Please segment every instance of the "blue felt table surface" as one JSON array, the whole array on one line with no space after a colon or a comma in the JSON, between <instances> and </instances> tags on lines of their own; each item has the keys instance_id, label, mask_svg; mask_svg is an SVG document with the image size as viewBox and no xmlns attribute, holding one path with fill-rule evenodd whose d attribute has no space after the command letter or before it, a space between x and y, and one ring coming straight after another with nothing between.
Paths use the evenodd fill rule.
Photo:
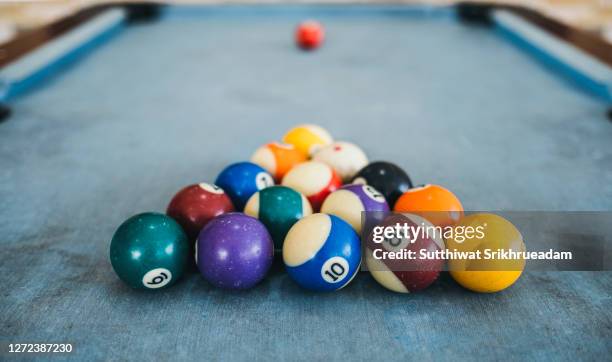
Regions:
<instances>
[{"instance_id":1,"label":"blue felt table surface","mask_svg":"<svg viewBox=\"0 0 612 362\"><path fill-rule=\"evenodd\" d=\"M459 196L467 210L612 210L612 126L604 118L605 105L547 69L491 29L461 25L450 17L402 17L380 13L357 17L320 16L329 35L325 46L313 54L296 51L291 39L296 17L272 16L169 16L154 24L129 27L88 56L13 103L14 117L0 125L0 221L1 265L0 334L3 342L73 342L77 359L317 360L392 360L521 359L592 360L608 359L612 350L612 272L528 272L510 289L490 296L466 292L446 276L421 294L401 295L384 290L364 272L350 285L337 293L317 294L300 290L277 264L268 279L251 291L238 293L214 289L194 273L173 288L151 293L128 289L113 274L107 252L114 229L129 215L148 210L163 211L174 192L192 182L213 181L220 169L232 162L247 159L260 144L280 139L284 131L297 123L312 122L325 126L336 138L361 144L372 160L392 160L406 169L417 184L435 183L447 186Z\"/></svg>"}]
</instances>

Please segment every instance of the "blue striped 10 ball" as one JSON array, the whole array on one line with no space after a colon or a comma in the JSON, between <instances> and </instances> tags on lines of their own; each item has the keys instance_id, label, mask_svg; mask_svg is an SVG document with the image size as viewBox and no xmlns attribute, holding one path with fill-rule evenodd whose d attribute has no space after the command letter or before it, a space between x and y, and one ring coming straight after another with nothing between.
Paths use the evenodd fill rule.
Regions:
<instances>
[{"instance_id":1,"label":"blue striped 10 ball","mask_svg":"<svg viewBox=\"0 0 612 362\"><path fill-rule=\"evenodd\" d=\"M317 291L332 291L337 290L347 285L357 273L361 260L360 238L349 224L336 216L318 213L305 217L292 226L285 239L283 246L283 259L288 273L293 280L306 289Z\"/></svg>"}]
</instances>

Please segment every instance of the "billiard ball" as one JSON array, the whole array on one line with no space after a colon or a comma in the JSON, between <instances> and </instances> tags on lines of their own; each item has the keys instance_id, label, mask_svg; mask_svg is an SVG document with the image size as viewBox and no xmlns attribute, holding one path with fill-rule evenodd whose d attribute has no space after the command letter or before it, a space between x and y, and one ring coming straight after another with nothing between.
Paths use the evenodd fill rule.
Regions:
<instances>
[{"instance_id":1,"label":"billiard ball","mask_svg":"<svg viewBox=\"0 0 612 362\"><path fill-rule=\"evenodd\" d=\"M286 174L282 181L282 185L292 188L305 195L308 199L314 211L318 211L326 197L332 192L338 189L342 184L341 180L332 168L323 163L314 161L309 161L296 166Z\"/></svg>"},{"instance_id":2,"label":"billiard ball","mask_svg":"<svg viewBox=\"0 0 612 362\"><path fill-rule=\"evenodd\" d=\"M455 229L464 228L472 228L477 231L473 233L464 233L460 239L456 233L451 237L446 238L446 246L449 251L480 251L483 256L486 248L495 251L499 249L524 252L526 248L521 233L511 222L500 216L489 213L478 213L463 217L455 226ZM465 288L479 293L492 293L501 291L511 286L519 279L525 266L525 259L521 258L515 259L504 259L496 258L486 259L483 257L473 260L461 259L448 259L448 269L452 278Z\"/></svg>"},{"instance_id":3,"label":"billiard ball","mask_svg":"<svg viewBox=\"0 0 612 362\"><path fill-rule=\"evenodd\" d=\"M113 269L122 281L134 288L145 289L159 289L173 285L183 274L187 263L189 252L189 243L186 235L178 223L168 216L157 213L143 213L131 217L121 224L114 234L110 247L110 258Z\"/></svg>"},{"instance_id":4,"label":"billiard ball","mask_svg":"<svg viewBox=\"0 0 612 362\"><path fill-rule=\"evenodd\" d=\"M347 285L357 273L361 262L361 249L359 237L349 224L336 216L324 214L313 214L300 220L289 230L283 246L283 259L289 276L301 286L307 289L317 291L332 291L337 290Z\"/></svg>"},{"instance_id":5,"label":"billiard ball","mask_svg":"<svg viewBox=\"0 0 612 362\"><path fill-rule=\"evenodd\" d=\"M377 161L369 164L359 171L352 180L351 183L369 184L384 195L390 207L393 207L397 199L405 192L412 187L412 183L409 177L403 169L393 163L381 161Z\"/></svg>"},{"instance_id":6,"label":"billiard ball","mask_svg":"<svg viewBox=\"0 0 612 362\"><path fill-rule=\"evenodd\" d=\"M266 226L272 237L276 250L282 250L283 242L288 231L295 223L303 217L312 214L312 209L308 200L300 193L288 187L282 186L271 186L256 193L248 200L244 211L246 214L257 218Z\"/></svg>"},{"instance_id":7,"label":"billiard ball","mask_svg":"<svg viewBox=\"0 0 612 362\"><path fill-rule=\"evenodd\" d=\"M305 157L309 157L319 148L334 142L328 131L318 125L310 124L304 124L295 127L290 130L284 135L283 140L284 143L291 144L296 147L299 151L303 153Z\"/></svg>"},{"instance_id":8,"label":"billiard ball","mask_svg":"<svg viewBox=\"0 0 612 362\"><path fill-rule=\"evenodd\" d=\"M229 196L236 210L242 211L249 198L256 192L267 187L274 185L273 177L264 169L260 166L250 162L240 162L229 165L221 172L216 179L215 184L223 189Z\"/></svg>"},{"instance_id":9,"label":"billiard ball","mask_svg":"<svg viewBox=\"0 0 612 362\"><path fill-rule=\"evenodd\" d=\"M463 207L460 201L452 192L441 186L435 185L423 185L425 186L415 187L405 192L397 201L394 207L394 212L405 213L414 213L424 217L437 226L449 226L457 222L463 215Z\"/></svg>"},{"instance_id":10,"label":"billiard ball","mask_svg":"<svg viewBox=\"0 0 612 362\"><path fill-rule=\"evenodd\" d=\"M297 26L295 34L295 40L297 45L301 48L305 50L312 50L318 48L322 43L324 39L324 31L323 26L319 23L315 21L309 20L301 23Z\"/></svg>"},{"instance_id":11,"label":"billiard ball","mask_svg":"<svg viewBox=\"0 0 612 362\"><path fill-rule=\"evenodd\" d=\"M294 146L290 144L274 143L269 143L257 149L251 158L251 161L267 170L276 180L280 181L287 172L296 165L307 160L306 156Z\"/></svg>"},{"instance_id":12,"label":"billiard ball","mask_svg":"<svg viewBox=\"0 0 612 362\"><path fill-rule=\"evenodd\" d=\"M335 170L345 183L353 178L357 172L368 164L368 160L364 152L357 146L348 142L335 142L331 144L323 147L314 153L312 160L323 162L327 164Z\"/></svg>"},{"instance_id":13,"label":"billiard ball","mask_svg":"<svg viewBox=\"0 0 612 362\"><path fill-rule=\"evenodd\" d=\"M366 266L375 280L384 287L390 290L401 293L408 293L418 291L426 288L436 280L444 266L445 260L441 258L426 258L421 255L421 250L430 253L438 253L446 248L440 234L434 232L410 233L412 241L407 238L386 238L380 243L376 243L373 234L365 240L365 254ZM422 217L414 215L391 214L378 227L393 227L398 224L403 227L405 225L413 230L420 226L424 230L433 230L434 226ZM414 253L414 258L397 258L385 257L384 252L404 254L408 252Z\"/></svg>"},{"instance_id":14,"label":"billiard ball","mask_svg":"<svg viewBox=\"0 0 612 362\"><path fill-rule=\"evenodd\" d=\"M241 213L228 213L219 216L209 222L201 231L197 241L197 264L200 272L206 281L217 287L225 289L248 289L260 282L266 275L272 264L274 249L273 242L264 225L257 219Z\"/></svg>"},{"instance_id":15,"label":"billiard ball","mask_svg":"<svg viewBox=\"0 0 612 362\"><path fill-rule=\"evenodd\" d=\"M370 185L352 184L343 186L338 190L333 192L326 198L321 208L321 212L339 217L350 224L357 233L361 235L362 227L362 213L381 213L383 217L390 210L384 196Z\"/></svg>"},{"instance_id":16,"label":"billiard ball","mask_svg":"<svg viewBox=\"0 0 612 362\"><path fill-rule=\"evenodd\" d=\"M166 214L171 217L180 224L190 240L194 242L203 227L213 218L221 214L235 211L230 199L220 187L206 183L200 183L187 186L179 191L171 200L167 208Z\"/></svg>"}]
</instances>

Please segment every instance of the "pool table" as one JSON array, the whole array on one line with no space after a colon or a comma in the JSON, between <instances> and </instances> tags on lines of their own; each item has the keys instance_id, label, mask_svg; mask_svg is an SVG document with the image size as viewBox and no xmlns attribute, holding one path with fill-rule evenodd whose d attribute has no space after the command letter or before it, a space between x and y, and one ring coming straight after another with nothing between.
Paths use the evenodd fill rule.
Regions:
<instances>
[{"instance_id":1,"label":"pool table","mask_svg":"<svg viewBox=\"0 0 612 362\"><path fill-rule=\"evenodd\" d=\"M153 291L132 290L115 276L109 260L109 243L117 226L131 215L145 211L164 211L173 194L187 184L212 181L227 164L248 159L261 144L280 139L285 131L299 122L323 125L337 138L361 145L371 160L389 160L405 168L416 184L437 183L452 189L468 210L612 211L612 125L609 114L612 101L612 51L603 42L527 10L503 6L329 5L97 6L4 46L0 74L0 225L2 292L0 311L2 354L6 358L5 344L23 342L67 342L75 347L68 356L80 360L405 360L606 360L612 352L612 271L525 272L514 286L497 294L477 294L461 288L446 273L426 291L406 295L389 292L362 271L349 286L333 294L302 291L287 275L278 259L264 282L247 292L216 290L193 271L171 288ZM316 19L326 26L326 43L312 53L299 50L293 42L294 27L303 19Z\"/></svg>"}]
</instances>

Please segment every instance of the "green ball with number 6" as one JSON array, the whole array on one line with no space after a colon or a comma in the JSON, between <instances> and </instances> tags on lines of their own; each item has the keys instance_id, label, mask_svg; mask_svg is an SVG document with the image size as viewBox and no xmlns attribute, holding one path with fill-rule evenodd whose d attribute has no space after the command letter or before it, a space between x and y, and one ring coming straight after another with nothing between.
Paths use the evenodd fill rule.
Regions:
<instances>
[{"instance_id":1,"label":"green ball with number 6","mask_svg":"<svg viewBox=\"0 0 612 362\"><path fill-rule=\"evenodd\" d=\"M187 237L180 225L171 218L163 214L157 213L142 213L129 218L119 226L112 239L110 247L110 257L112 266L119 278L133 288L146 289L159 289L171 286L182 276L186 267L189 255L189 246Z\"/></svg>"}]
</instances>

